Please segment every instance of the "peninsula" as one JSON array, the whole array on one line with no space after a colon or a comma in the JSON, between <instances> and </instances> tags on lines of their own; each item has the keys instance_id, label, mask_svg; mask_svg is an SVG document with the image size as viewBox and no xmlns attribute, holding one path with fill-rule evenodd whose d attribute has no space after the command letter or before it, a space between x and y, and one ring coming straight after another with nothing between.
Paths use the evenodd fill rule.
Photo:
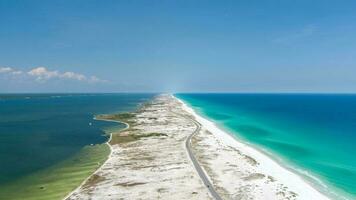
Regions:
<instances>
[{"instance_id":1,"label":"peninsula","mask_svg":"<svg viewBox=\"0 0 356 200\"><path fill-rule=\"evenodd\" d=\"M190 108L178 99L171 95L160 95L144 105L137 112L108 115L99 115L96 119L119 121L127 124L127 128L111 135L110 141L111 153L107 161L90 177L79 187L65 198L69 200L80 199L328 199L297 175L285 169L258 151L240 143L230 136L217 128L214 124L199 116Z\"/></svg>"}]
</instances>

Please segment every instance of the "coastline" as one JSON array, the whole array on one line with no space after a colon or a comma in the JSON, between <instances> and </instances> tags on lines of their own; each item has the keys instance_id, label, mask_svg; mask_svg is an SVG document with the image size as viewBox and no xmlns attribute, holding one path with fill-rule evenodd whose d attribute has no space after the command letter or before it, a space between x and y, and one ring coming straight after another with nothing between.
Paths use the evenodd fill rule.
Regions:
<instances>
[{"instance_id":1,"label":"coastline","mask_svg":"<svg viewBox=\"0 0 356 200\"><path fill-rule=\"evenodd\" d=\"M1 194L0 199L12 199L16 200L27 199L32 200L61 199L75 188L85 179L92 174L93 171L99 167L99 164L104 163L109 152L109 147L104 143L91 146L89 145L86 146L76 154L69 158L43 170L34 173L17 180L1 187Z\"/></svg>"},{"instance_id":2,"label":"coastline","mask_svg":"<svg viewBox=\"0 0 356 200\"><path fill-rule=\"evenodd\" d=\"M109 138L104 144L108 146L110 150L109 155L108 154L106 160L102 163L100 167L99 167L91 174L84 180L82 181L80 185L79 185L62 199L65 200L67 199L80 189L89 179L101 169L108 160L112 154L113 153L113 149L110 143L112 139L112 134L114 133L110 133ZM92 118L95 120L106 121L119 123L124 124L127 126L119 131L123 131L129 128L130 126L128 123L120 121L115 120L103 119L97 119L96 117Z\"/></svg>"},{"instance_id":3,"label":"coastline","mask_svg":"<svg viewBox=\"0 0 356 200\"><path fill-rule=\"evenodd\" d=\"M107 160L89 177L76 189L68 195L68 200L83 199L214 199L208 188L214 189L217 195L224 199L252 199L261 200L270 199L283 200L314 199L323 200L329 198L312 186L300 176L284 167L267 155L237 140L207 119L200 116L190 107L181 100L171 95L160 95L137 112L117 114L102 116L105 120L126 123L126 128L111 133L111 137L107 144L111 146L111 153ZM202 170L209 182L208 184L200 174ZM193 161L189 154L194 156Z\"/></svg>"},{"instance_id":4,"label":"coastline","mask_svg":"<svg viewBox=\"0 0 356 200\"><path fill-rule=\"evenodd\" d=\"M176 99L181 103L184 110L194 116L197 121L202 124L202 126L213 134L217 138L222 142L227 145L236 148L255 159L261 164L257 167L262 171L267 172L279 180L284 184L295 191L301 199L316 199L325 200L330 198L323 194L318 189L314 187L307 181L303 179L300 175L293 172L283 166L272 158L271 158L266 154L248 145L237 140L237 139L221 129L213 122L205 118L200 115L192 108L179 98L172 95L172 97Z\"/></svg>"},{"instance_id":5,"label":"coastline","mask_svg":"<svg viewBox=\"0 0 356 200\"><path fill-rule=\"evenodd\" d=\"M107 160L95 173L91 175L94 179L88 178L87 181L70 194L68 200L81 199L212 199L207 188L202 181L189 158L184 144L186 140L196 129L196 125L190 120L174 113L182 113L181 104L174 99L167 95L160 95L136 112L123 114L114 114L106 117L110 119L122 119L130 125L130 129L127 129L112 133L112 141L110 144L112 148L112 152Z\"/></svg>"},{"instance_id":6,"label":"coastline","mask_svg":"<svg viewBox=\"0 0 356 200\"><path fill-rule=\"evenodd\" d=\"M53 199L62 199L69 195L94 173L108 158L112 150L107 142L111 140L111 132L125 128L123 124L93 120L94 113L106 113L122 111L134 111L140 104L148 99L152 98L153 94L93 94L85 95L79 94L67 95L63 94L62 98L53 99L52 94L30 95L15 94L9 96L10 99L3 102L3 107L14 115L4 118L1 124L3 129L2 163L1 168L4 172L1 174L0 199L34 199L38 200ZM22 110L17 109L18 105L23 105ZM24 96L32 96L30 101Z\"/></svg>"}]
</instances>

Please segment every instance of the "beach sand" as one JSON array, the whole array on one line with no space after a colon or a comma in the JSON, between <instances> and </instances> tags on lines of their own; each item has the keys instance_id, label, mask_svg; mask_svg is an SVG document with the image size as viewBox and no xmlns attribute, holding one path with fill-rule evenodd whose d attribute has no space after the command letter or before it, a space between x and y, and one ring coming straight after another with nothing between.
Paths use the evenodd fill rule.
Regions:
<instances>
[{"instance_id":1,"label":"beach sand","mask_svg":"<svg viewBox=\"0 0 356 200\"><path fill-rule=\"evenodd\" d=\"M185 139L194 131L195 127L194 123L171 112L171 110L182 112L180 104L169 96L160 96L151 103L141 108L131 119L129 115L127 118L119 117L130 125L130 128L113 134L110 144L112 147L112 152L108 159L100 169L85 183L72 194L68 199L210 199L209 194L192 165L187 154L184 144Z\"/></svg>"},{"instance_id":2,"label":"beach sand","mask_svg":"<svg viewBox=\"0 0 356 200\"><path fill-rule=\"evenodd\" d=\"M198 115L184 103L170 95L160 95L135 113L100 117L106 120L116 120L123 121L131 126L127 129L113 134L110 143L112 151L107 161L84 183L71 194L67 199L212 199L208 189L201 180L188 155L185 145L185 141L196 129L195 119L202 125L201 130L192 137L191 144L194 155L212 183L214 188L223 199L303 199L308 200L313 199L328 199L299 176L284 168L264 154L238 141L217 127L211 122Z\"/></svg>"},{"instance_id":3,"label":"beach sand","mask_svg":"<svg viewBox=\"0 0 356 200\"><path fill-rule=\"evenodd\" d=\"M203 129L194 137L192 141L195 153L206 171L209 175L218 191L224 199L290 199L317 200L330 199L313 187L300 176L288 170L266 155L255 149L239 141L218 127L212 122L198 115L195 111L179 99L182 104L183 110L191 114L202 125Z\"/></svg>"}]
</instances>

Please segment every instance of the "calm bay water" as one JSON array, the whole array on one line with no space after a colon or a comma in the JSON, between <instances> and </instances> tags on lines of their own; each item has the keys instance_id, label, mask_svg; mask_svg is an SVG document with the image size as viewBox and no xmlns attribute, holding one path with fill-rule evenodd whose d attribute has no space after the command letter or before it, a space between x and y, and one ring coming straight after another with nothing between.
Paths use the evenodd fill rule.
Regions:
<instances>
[{"instance_id":1,"label":"calm bay water","mask_svg":"<svg viewBox=\"0 0 356 200\"><path fill-rule=\"evenodd\" d=\"M104 134L104 129L125 127L117 123L93 120L94 115L120 112L133 111L142 103L153 97L153 94L2 94L0 97L0 187L6 186L6 184L28 176L39 171L44 170L65 160L81 151L84 147L106 142L108 138Z\"/></svg>"},{"instance_id":2,"label":"calm bay water","mask_svg":"<svg viewBox=\"0 0 356 200\"><path fill-rule=\"evenodd\" d=\"M298 94L177 94L176 96L188 103L201 114L212 120L238 138L268 153L272 153L282 159L282 162L302 172L306 172L316 177L329 187L323 187L319 184L320 188L327 192L349 197L351 199L356 199L356 95Z\"/></svg>"}]
</instances>

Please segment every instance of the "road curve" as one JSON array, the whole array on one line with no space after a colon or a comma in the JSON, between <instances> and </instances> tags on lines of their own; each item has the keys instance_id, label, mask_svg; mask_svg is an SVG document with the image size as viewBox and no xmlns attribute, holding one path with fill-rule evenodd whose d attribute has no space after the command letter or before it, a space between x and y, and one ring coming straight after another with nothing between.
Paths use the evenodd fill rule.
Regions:
<instances>
[{"instance_id":1,"label":"road curve","mask_svg":"<svg viewBox=\"0 0 356 200\"><path fill-rule=\"evenodd\" d=\"M198 173L204 184L208 189L210 193L215 200L222 200L222 199L218 193L215 190L209 179L205 173L202 168L199 164L192 151L191 146L191 138L197 133L201 130L201 124L192 118L185 115L174 112L171 109L171 112L175 114L183 117L190 120L191 121L196 125L196 128L192 134L188 136L185 142L185 146L189 155L190 158L195 168Z\"/></svg>"}]
</instances>

